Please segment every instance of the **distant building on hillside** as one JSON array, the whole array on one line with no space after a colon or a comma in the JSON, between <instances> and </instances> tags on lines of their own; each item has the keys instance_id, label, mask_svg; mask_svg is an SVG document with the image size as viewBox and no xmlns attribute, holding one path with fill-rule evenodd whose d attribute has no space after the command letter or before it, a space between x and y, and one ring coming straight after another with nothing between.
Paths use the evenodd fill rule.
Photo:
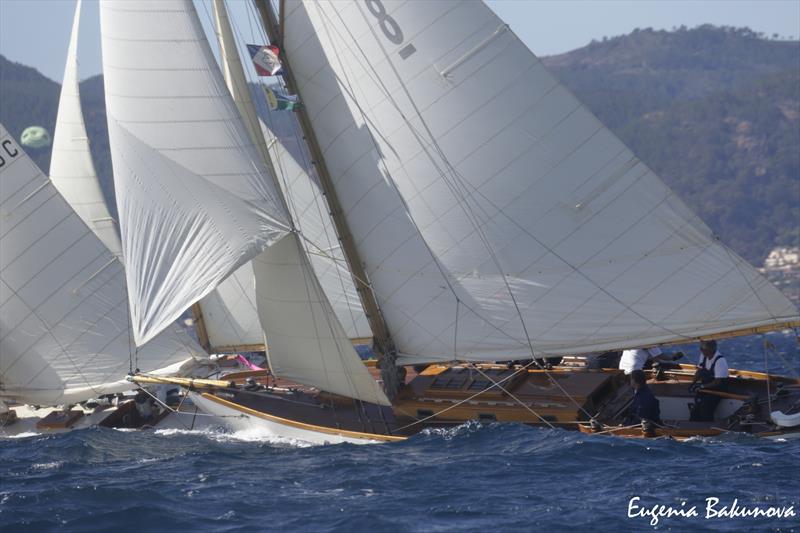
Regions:
<instances>
[{"instance_id":1,"label":"distant building on hillside","mask_svg":"<svg viewBox=\"0 0 800 533\"><path fill-rule=\"evenodd\" d=\"M790 270L800 267L800 247L777 247L772 250L764 262L764 270Z\"/></svg>"},{"instance_id":2,"label":"distant building on hillside","mask_svg":"<svg viewBox=\"0 0 800 533\"><path fill-rule=\"evenodd\" d=\"M800 247L776 247L770 253L764 261L764 268L757 269L764 274L767 279L775 285L792 300L794 304L800 306Z\"/></svg>"}]
</instances>

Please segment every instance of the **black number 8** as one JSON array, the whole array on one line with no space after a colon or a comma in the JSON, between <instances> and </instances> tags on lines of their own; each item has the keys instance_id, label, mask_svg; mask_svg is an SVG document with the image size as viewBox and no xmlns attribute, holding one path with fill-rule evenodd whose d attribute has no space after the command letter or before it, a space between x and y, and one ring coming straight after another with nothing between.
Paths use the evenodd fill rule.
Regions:
<instances>
[{"instance_id":1,"label":"black number 8","mask_svg":"<svg viewBox=\"0 0 800 533\"><path fill-rule=\"evenodd\" d=\"M378 19L380 27L386 37L395 44L400 44L403 40L403 33L396 21L391 16L387 15L385 7L380 0L365 0L368 10Z\"/></svg>"}]
</instances>

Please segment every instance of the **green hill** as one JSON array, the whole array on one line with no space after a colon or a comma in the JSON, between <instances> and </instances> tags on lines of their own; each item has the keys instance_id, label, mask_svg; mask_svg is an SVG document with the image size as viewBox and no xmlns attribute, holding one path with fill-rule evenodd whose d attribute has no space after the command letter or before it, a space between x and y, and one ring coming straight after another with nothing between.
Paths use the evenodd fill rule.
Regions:
<instances>
[{"instance_id":1,"label":"green hill","mask_svg":"<svg viewBox=\"0 0 800 533\"><path fill-rule=\"evenodd\" d=\"M541 59L603 122L609 126L689 204L730 247L758 266L774 245L800 245L800 42L772 41L749 30L703 26L692 30L682 28L675 31L636 30L629 35L599 41L569 53ZM0 58L0 119L16 137L29 125L41 125L53 131L60 86L32 69ZM109 198L113 198L112 174L106 129L102 77L97 76L81 82L83 108L97 170ZM292 131L290 113L272 115L280 134ZM49 167L49 150L31 150L31 154L45 172Z\"/></svg>"}]
</instances>

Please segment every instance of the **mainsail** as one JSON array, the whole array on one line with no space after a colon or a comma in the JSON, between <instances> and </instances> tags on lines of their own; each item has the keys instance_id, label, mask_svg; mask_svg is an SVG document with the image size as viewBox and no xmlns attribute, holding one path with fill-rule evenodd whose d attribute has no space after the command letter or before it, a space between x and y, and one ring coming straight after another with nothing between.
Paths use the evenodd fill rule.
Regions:
<instances>
[{"instance_id":1,"label":"mainsail","mask_svg":"<svg viewBox=\"0 0 800 533\"><path fill-rule=\"evenodd\" d=\"M671 342L762 326L777 328L799 319L797 309L778 290L723 244L628 148L559 83L493 12L480 2L437 1L421 5L412 1L310 2L288 0L284 6L282 43L357 247L403 363L443 360L507 360L538 354L557 355Z\"/></svg>"},{"instance_id":2,"label":"mainsail","mask_svg":"<svg viewBox=\"0 0 800 533\"><path fill-rule=\"evenodd\" d=\"M288 221L268 172L252 142L216 64L191 0L167 0L158 2L101 1L103 61L109 133L135 342L141 345L181 315L190 306L260 252L287 233Z\"/></svg>"},{"instance_id":3,"label":"mainsail","mask_svg":"<svg viewBox=\"0 0 800 533\"><path fill-rule=\"evenodd\" d=\"M144 372L157 372L171 366L176 372L183 362L189 364L206 356L187 333L175 324L138 350L133 344L129 325L123 265L87 226L16 143L4 127L0 125L0 274L0 396L25 403L52 405L75 402L136 387L124 379L129 371L137 368Z\"/></svg>"},{"instance_id":4,"label":"mainsail","mask_svg":"<svg viewBox=\"0 0 800 533\"><path fill-rule=\"evenodd\" d=\"M121 257L122 249L116 226L116 222L110 215L91 157L89 142L81 108L77 67L78 67L77 50L81 8L81 0L78 0L76 7L64 74L53 141L50 169L50 178L53 184L78 214L115 256Z\"/></svg>"}]
</instances>

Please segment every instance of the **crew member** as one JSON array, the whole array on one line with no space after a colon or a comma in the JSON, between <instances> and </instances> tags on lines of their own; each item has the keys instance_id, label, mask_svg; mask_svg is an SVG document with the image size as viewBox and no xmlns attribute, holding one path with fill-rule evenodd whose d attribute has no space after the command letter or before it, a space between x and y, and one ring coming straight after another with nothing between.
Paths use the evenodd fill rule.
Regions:
<instances>
[{"instance_id":1,"label":"crew member","mask_svg":"<svg viewBox=\"0 0 800 533\"><path fill-rule=\"evenodd\" d=\"M634 396L626 423L631 424L645 420L661 425L659 401L656 398L646 382L646 377L644 371L640 370L635 370L630 373L631 379L631 385L634 390Z\"/></svg>"},{"instance_id":2,"label":"crew member","mask_svg":"<svg viewBox=\"0 0 800 533\"><path fill-rule=\"evenodd\" d=\"M729 368L726 360L717 349L716 340L701 341L700 346L701 356L695 376L695 383L699 383L690 419L694 421L713 421L716 408L723 397L717 395L700 392L704 390L723 391L727 389L727 381L729 374Z\"/></svg>"}]
</instances>

